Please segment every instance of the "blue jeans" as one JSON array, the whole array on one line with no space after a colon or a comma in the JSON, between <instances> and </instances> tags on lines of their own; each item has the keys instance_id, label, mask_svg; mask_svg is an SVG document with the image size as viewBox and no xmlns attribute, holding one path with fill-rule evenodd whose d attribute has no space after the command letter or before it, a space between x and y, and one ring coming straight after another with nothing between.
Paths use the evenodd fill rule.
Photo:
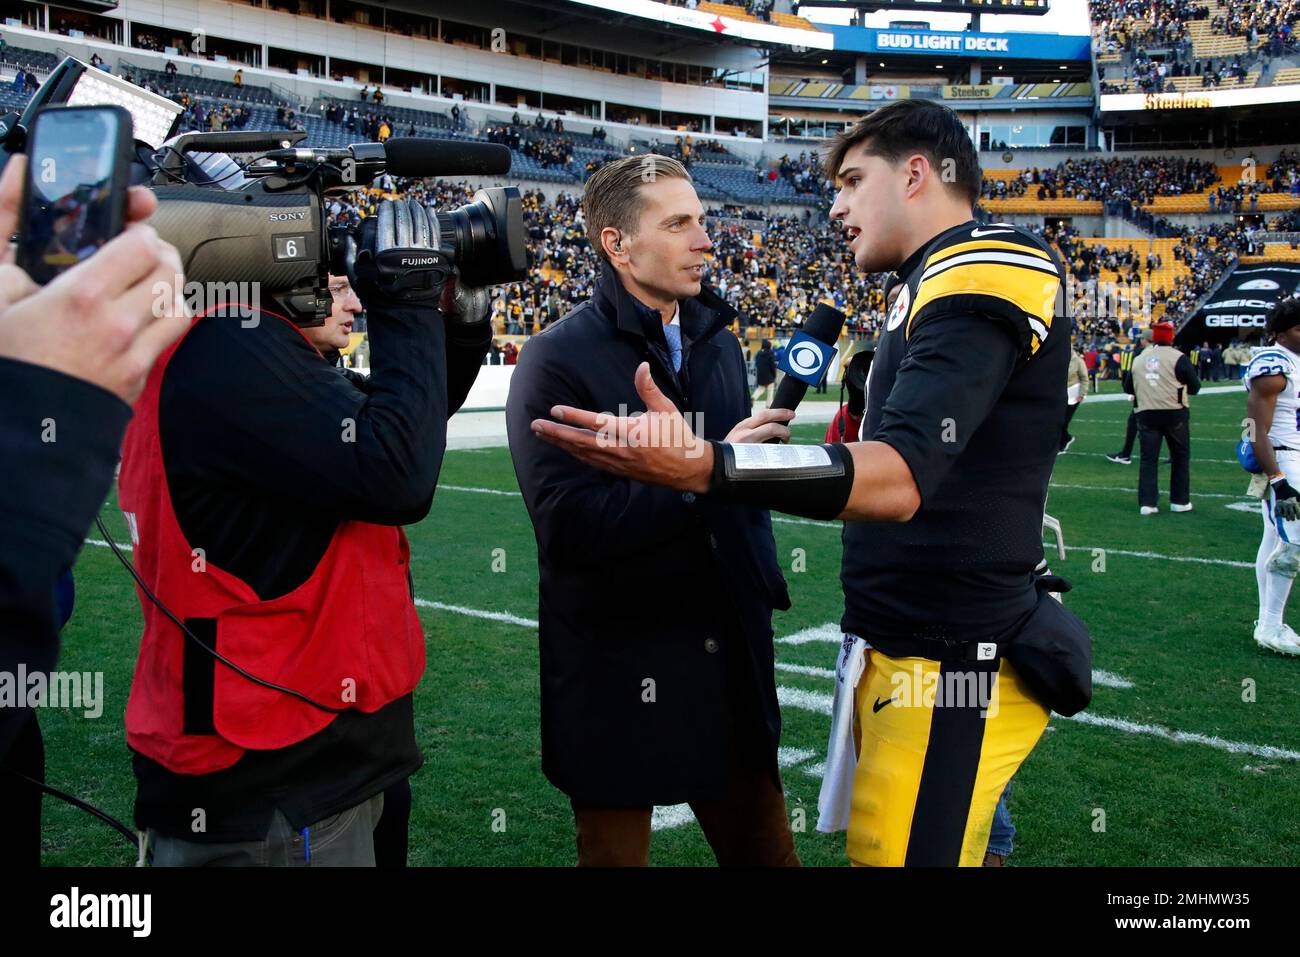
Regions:
<instances>
[{"instance_id":1,"label":"blue jeans","mask_svg":"<svg viewBox=\"0 0 1300 957\"><path fill-rule=\"evenodd\" d=\"M996 808L991 828L987 852L996 854L1006 857L1012 853L1015 830L1007 805L1007 801L1011 788L1011 784L1009 780Z\"/></svg>"}]
</instances>

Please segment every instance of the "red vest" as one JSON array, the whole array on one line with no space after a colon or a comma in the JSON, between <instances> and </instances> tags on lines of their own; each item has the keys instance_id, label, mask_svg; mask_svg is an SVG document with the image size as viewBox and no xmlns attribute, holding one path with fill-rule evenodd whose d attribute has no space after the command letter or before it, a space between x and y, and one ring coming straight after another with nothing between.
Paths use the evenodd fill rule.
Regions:
<instances>
[{"instance_id":1,"label":"red vest","mask_svg":"<svg viewBox=\"0 0 1300 957\"><path fill-rule=\"evenodd\" d=\"M858 436L861 426L862 416L852 416L848 410L848 405L843 405L838 411L829 425L823 442L834 444L839 443L849 443L858 441Z\"/></svg>"},{"instance_id":2,"label":"red vest","mask_svg":"<svg viewBox=\"0 0 1300 957\"><path fill-rule=\"evenodd\" d=\"M301 693L319 703L371 713L414 690L425 668L425 642L408 584L409 545L401 528L342 520L311 578L288 594L262 602L248 584L196 554L180 529L170 496L160 443L158 405L163 375L182 338L154 364L125 437L118 495L134 545L134 565L149 589L179 619L215 619L216 652L261 679ZM232 766L248 750L282 749L321 731L337 716L281 692L262 687L206 654L140 592L145 627L126 711L127 744L176 773L206 774ZM201 715L211 727L201 734L184 725L187 715L183 681L185 656L211 672L211 714ZM188 717L193 722L196 702L191 702Z\"/></svg>"}]
</instances>

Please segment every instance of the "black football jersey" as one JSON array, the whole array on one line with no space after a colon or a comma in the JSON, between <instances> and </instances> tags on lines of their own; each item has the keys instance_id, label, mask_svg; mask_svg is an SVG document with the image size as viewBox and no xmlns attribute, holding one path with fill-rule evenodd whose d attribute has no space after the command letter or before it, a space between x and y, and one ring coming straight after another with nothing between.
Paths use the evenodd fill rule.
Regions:
<instances>
[{"instance_id":1,"label":"black football jersey","mask_svg":"<svg viewBox=\"0 0 1300 957\"><path fill-rule=\"evenodd\" d=\"M1062 291L1065 272L1054 251L1035 235L1013 225L969 222L941 233L914 253L893 277L903 287L886 320L868 378L861 438L889 443L907 461L921 494L922 506L908 523L847 522L843 534L842 582L845 599L844 630L863 636L888 653L888 636L935 636L968 639L995 633L1034 607L1034 570L1042 558L1042 521L1050 474L1058 450L1064 418L1071 329Z\"/></svg>"}]
</instances>

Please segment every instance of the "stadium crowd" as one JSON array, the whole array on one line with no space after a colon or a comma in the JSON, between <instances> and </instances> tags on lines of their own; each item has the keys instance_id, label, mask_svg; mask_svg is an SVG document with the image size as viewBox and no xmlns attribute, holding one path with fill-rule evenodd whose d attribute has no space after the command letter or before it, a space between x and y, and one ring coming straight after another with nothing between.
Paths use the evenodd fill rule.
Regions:
<instances>
[{"instance_id":1,"label":"stadium crowd","mask_svg":"<svg viewBox=\"0 0 1300 957\"><path fill-rule=\"evenodd\" d=\"M1212 25L1215 29L1234 36L1242 36L1248 39L1249 48L1253 49L1262 43L1266 54L1270 56L1279 56L1296 50L1295 25L1300 16L1300 0L1254 0L1254 2L1230 7L1226 13L1212 19Z\"/></svg>"},{"instance_id":2,"label":"stadium crowd","mask_svg":"<svg viewBox=\"0 0 1300 957\"><path fill-rule=\"evenodd\" d=\"M1008 180L984 178L982 197L994 199L1035 194L1040 201L1067 198L1087 200L1127 200L1134 205L1148 205L1155 196L1174 196L1203 191L1220 179L1215 165L1207 161L1162 156L1153 157L1080 160L1070 159L1050 168L1033 167Z\"/></svg>"},{"instance_id":3,"label":"stadium crowd","mask_svg":"<svg viewBox=\"0 0 1300 957\"><path fill-rule=\"evenodd\" d=\"M1262 55L1262 71L1267 74L1269 59L1297 52L1296 23L1300 16L1300 0L1261 0L1246 4L1230 5L1223 13L1195 0L1093 0L1090 5L1097 55L1133 54L1132 63L1124 66L1124 80L1134 79L1142 92L1162 92L1172 88L1166 78L1193 75L1201 77L1202 87L1219 86L1227 77L1247 78L1247 64ZM1213 35L1244 38L1248 43L1245 58L1238 54L1232 60L1196 59L1187 23L1207 19ZM1098 65L1102 93L1118 90L1117 85L1106 79L1104 65ZM1149 51L1165 48L1169 51L1159 59L1151 58Z\"/></svg>"},{"instance_id":4,"label":"stadium crowd","mask_svg":"<svg viewBox=\"0 0 1300 957\"><path fill-rule=\"evenodd\" d=\"M1191 0L1090 0L1090 11L1096 34L1099 53L1104 55L1135 51L1144 46L1175 44L1187 36L1186 21L1205 19L1209 16L1208 8Z\"/></svg>"},{"instance_id":5,"label":"stadium crowd","mask_svg":"<svg viewBox=\"0 0 1300 957\"><path fill-rule=\"evenodd\" d=\"M709 210L713 255L708 281L755 329L751 335L789 335L824 297L847 314L849 334L874 339L884 318L884 275L865 276L854 270L838 229L812 210L797 216L768 214L753 208L730 207ZM1056 247L1072 278L1072 310L1082 342L1104 348L1138 332L1163 305L1163 316L1178 321L1242 255L1256 255L1262 248L1253 231L1235 223L1190 229L1144 213L1153 234L1183 239L1171 255L1187 267L1187 274L1167 286L1156 278L1166 264L1161 254L1122 244L1087 244L1067 225L1051 225L1038 229ZM599 261L588 240L578 194L562 191L552 195L532 190L523 195L530 267L529 281L496 289L493 309L498 335L528 335L539 330L591 295L599 273ZM1138 159L1070 160L1048 169L1033 168L1007 181L985 180L985 195L1098 198L1135 208L1159 195L1177 195L1209 189L1220 178L1213 163L1174 157L1146 157ZM469 184L432 180L387 180L380 184L446 210L469 201L473 191ZM381 191L355 191L330 201L330 220L350 224L372 213ZM1300 156L1284 152L1253 187L1292 190L1300 180ZM799 174L829 190L829 181L815 170L811 153L782 158L778 171ZM491 129L497 142L526 144L527 127L509 125ZM686 155L686 141L651 144L656 152ZM562 137L534 141L567 147ZM598 157L587 164L592 170L606 160ZM1219 187L1230 202L1236 190Z\"/></svg>"}]
</instances>

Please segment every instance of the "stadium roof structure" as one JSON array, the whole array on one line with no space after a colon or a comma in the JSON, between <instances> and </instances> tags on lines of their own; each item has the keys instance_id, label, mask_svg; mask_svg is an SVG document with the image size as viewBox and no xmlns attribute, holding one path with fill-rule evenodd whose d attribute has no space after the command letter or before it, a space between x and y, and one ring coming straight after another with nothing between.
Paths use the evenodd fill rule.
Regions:
<instances>
[{"instance_id":1,"label":"stadium roof structure","mask_svg":"<svg viewBox=\"0 0 1300 957\"><path fill-rule=\"evenodd\" d=\"M696 9L668 5L658 0L567 0L570 3L645 21L667 28L679 28L711 34L718 40L735 40L751 44L800 48L831 49L834 44L833 36L807 20L787 14L774 14L774 22L765 22L748 14L744 8L719 3L701 2Z\"/></svg>"},{"instance_id":2,"label":"stadium roof structure","mask_svg":"<svg viewBox=\"0 0 1300 957\"><path fill-rule=\"evenodd\" d=\"M1050 0L805 0L801 2L795 1L796 13L808 8L837 9L851 9L864 12L875 12L883 10L903 12L938 12L968 14L1008 14L1030 16L1047 14L1050 10Z\"/></svg>"}]
</instances>

